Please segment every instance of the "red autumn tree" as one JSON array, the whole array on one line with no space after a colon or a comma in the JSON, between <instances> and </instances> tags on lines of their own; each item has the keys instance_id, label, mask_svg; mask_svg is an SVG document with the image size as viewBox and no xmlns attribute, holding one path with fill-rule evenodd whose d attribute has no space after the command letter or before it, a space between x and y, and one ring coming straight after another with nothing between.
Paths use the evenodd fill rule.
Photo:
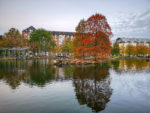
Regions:
<instances>
[{"instance_id":1,"label":"red autumn tree","mask_svg":"<svg viewBox=\"0 0 150 113\"><path fill-rule=\"evenodd\" d=\"M88 18L88 19L86 23L86 30L89 37L88 36L88 41L86 41L89 46L88 49L90 50L89 52L94 56L95 60L100 57L105 57L109 55L111 51L111 44L109 39L112 34L111 29L108 23L107 24L107 20L106 17L100 14L95 14Z\"/></svg>"},{"instance_id":2,"label":"red autumn tree","mask_svg":"<svg viewBox=\"0 0 150 113\"><path fill-rule=\"evenodd\" d=\"M106 17L100 14L97 14L93 15L87 19L82 26L82 30L80 27L80 22L77 28L79 29L75 31L77 32L76 33L74 41L78 42L79 45L73 48L76 48L74 49L76 53L83 53L87 55L85 56L93 56L94 59L105 57L105 58L110 54L111 50L111 46L110 39L109 39L112 34L111 29L107 21ZM81 31L83 32L78 32Z\"/></svg>"}]
</instances>

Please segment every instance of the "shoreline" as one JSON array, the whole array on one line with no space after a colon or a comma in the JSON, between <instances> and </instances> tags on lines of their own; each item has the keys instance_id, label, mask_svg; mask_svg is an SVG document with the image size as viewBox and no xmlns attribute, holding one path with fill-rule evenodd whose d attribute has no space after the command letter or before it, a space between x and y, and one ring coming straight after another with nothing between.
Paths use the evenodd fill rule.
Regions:
<instances>
[{"instance_id":1,"label":"shoreline","mask_svg":"<svg viewBox=\"0 0 150 113\"><path fill-rule=\"evenodd\" d=\"M84 59L72 58L61 58L49 57L45 56L47 57L43 56L45 57L28 57L24 58L26 57L22 58L24 57L19 58L13 57L0 57L0 60L16 60L14 59L19 60L25 59L23 60L36 59L54 59L54 60L58 59L67 60L65 59L70 60L74 60L75 59L82 60ZM108 60L121 59L150 59L150 56L149 58L147 57L132 57L126 56L123 56L119 57L111 57L104 59L97 59L97 61L100 60ZM88 61L95 61L91 59L86 59L86 58L83 60Z\"/></svg>"},{"instance_id":2,"label":"shoreline","mask_svg":"<svg viewBox=\"0 0 150 113\"><path fill-rule=\"evenodd\" d=\"M112 57L104 59L99 59L96 61L92 60L94 59L83 60L70 58L60 59L52 57L40 57L26 58L22 58L18 59L13 57L9 58L0 58L0 62L2 61L6 62L4 61L24 61L39 60L48 60L52 63L51 64L57 67L70 66L91 66L89 65L93 66L97 66L100 65L104 63L106 63L117 60L145 60L146 62L150 62L150 58L146 58L132 57L120 57L114 58Z\"/></svg>"}]
</instances>

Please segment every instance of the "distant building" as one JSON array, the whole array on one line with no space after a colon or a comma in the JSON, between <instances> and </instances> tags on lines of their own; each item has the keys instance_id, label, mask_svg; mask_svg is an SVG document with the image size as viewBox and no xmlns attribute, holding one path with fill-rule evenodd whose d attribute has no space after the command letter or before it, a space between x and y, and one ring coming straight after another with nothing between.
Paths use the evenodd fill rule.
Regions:
<instances>
[{"instance_id":1,"label":"distant building","mask_svg":"<svg viewBox=\"0 0 150 113\"><path fill-rule=\"evenodd\" d=\"M69 38L71 41L74 37L74 32L69 32L55 31L51 31L53 38L56 42L57 48L57 56L59 53L60 44L61 46L63 42Z\"/></svg>"},{"instance_id":2,"label":"distant building","mask_svg":"<svg viewBox=\"0 0 150 113\"><path fill-rule=\"evenodd\" d=\"M71 41L74 37L74 32L70 32L56 31L50 31L52 35L54 40L56 41L57 49L57 54L59 54L59 50L60 44L61 46L63 42L69 38ZM30 28L25 29L22 31L22 35L27 39L29 40L30 39L30 35L32 32L36 30L33 26L28 27Z\"/></svg>"},{"instance_id":3,"label":"distant building","mask_svg":"<svg viewBox=\"0 0 150 113\"><path fill-rule=\"evenodd\" d=\"M150 39L146 38L126 38L122 37L121 39L120 37L116 39L116 41L119 45L119 47L125 46L123 47L125 47L129 44L134 45L132 46L136 46L136 44L140 44L148 46L150 46Z\"/></svg>"},{"instance_id":4,"label":"distant building","mask_svg":"<svg viewBox=\"0 0 150 113\"><path fill-rule=\"evenodd\" d=\"M22 36L23 34L24 38L29 40L30 38L31 33L36 30L33 26L28 27L30 28L24 29L22 32Z\"/></svg>"}]
</instances>

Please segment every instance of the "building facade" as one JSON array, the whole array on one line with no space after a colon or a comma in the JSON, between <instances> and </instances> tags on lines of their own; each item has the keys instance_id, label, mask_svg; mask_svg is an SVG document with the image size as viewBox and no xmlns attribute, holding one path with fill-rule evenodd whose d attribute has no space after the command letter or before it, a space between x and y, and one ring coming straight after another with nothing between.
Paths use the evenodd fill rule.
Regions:
<instances>
[{"instance_id":1,"label":"building facade","mask_svg":"<svg viewBox=\"0 0 150 113\"><path fill-rule=\"evenodd\" d=\"M119 47L125 46L123 47L125 47L129 44L134 45L132 46L136 46L136 44L141 44L146 46L150 46L150 39L146 38L123 38L125 37L121 38L120 37L116 39L116 41L119 45Z\"/></svg>"},{"instance_id":2,"label":"building facade","mask_svg":"<svg viewBox=\"0 0 150 113\"><path fill-rule=\"evenodd\" d=\"M57 56L59 53L59 49L63 42L67 40L69 38L71 41L74 37L74 32L69 32L55 31L51 31L53 38L56 42L57 50Z\"/></svg>"},{"instance_id":3,"label":"building facade","mask_svg":"<svg viewBox=\"0 0 150 113\"><path fill-rule=\"evenodd\" d=\"M32 32L36 30L33 26L32 26L28 27L28 28L23 30L22 33L23 37L28 40L30 40L30 36Z\"/></svg>"},{"instance_id":4,"label":"building facade","mask_svg":"<svg viewBox=\"0 0 150 113\"><path fill-rule=\"evenodd\" d=\"M74 32L70 32L56 31L50 31L51 35L52 33L53 38L56 42L57 50L57 54L59 54L59 49L63 42L69 38L71 41L74 37ZM30 40L30 35L33 31L37 30L32 26L31 26L28 28L23 30L22 33L22 34L25 38L26 39Z\"/></svg>"},{"instance_id":5,"label":"building facade","mask_svg":"<svg viewBox=\"0 0 150 113\"><path fill-rule=\"evenodd\" d=\"M120 51L120 53L121 55L130 56L131 54L135 56L136 55L141 56L150 54L149 53L149 49L147 48L150 48L150 39L146 38L126 38L122 37L124 38L117 38L116 41L119 45ZM133 48L136 47L137 45L141 45L137 47L139 47L142 48L140 47L145 48L146 46L146 49L141 50L143 49L138 49L138 51L135 49Z\"/></svg>"}]
</instances>

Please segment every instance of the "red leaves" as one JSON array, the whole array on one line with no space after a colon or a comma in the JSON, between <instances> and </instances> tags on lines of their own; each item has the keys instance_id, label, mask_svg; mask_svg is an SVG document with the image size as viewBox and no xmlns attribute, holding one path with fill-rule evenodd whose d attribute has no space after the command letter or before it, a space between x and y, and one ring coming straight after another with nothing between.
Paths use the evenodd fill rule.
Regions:
<instances>
[{"instance_id":1,"label":"red leaves","mask_svg":"<svg viewBox=\"0 0 150 113\"><path fill-rule=\"evenodd\" d=\"M76 32L76 34L80 33L80 47L79 45L76 49L76 53L77 52L84 54L86 53L89 56L93 55L91 56L98 57L100 55L105 56L109 55L111 50L111 44L109 38L112 34L111 29L105 17L106 16L104 16L100 14L95 14L88 18L88 19L84 24L82 29L84 29L84 32L82 33Z\"/></svg>"},{"instance_id":2,"label":"red leaves","mask_svg":"<svg viewBox=\"0 0 150 113\"><path fill-rule=\"evenodd\" d=\"M107 22L106 18L104 18L106 17L100 14L96 14L94 15L89 18L88 19L86 23L86 30L89 32L96 33L97 32L101 32L106 33L104 34L110 36L112 34L111 29L108 23Z\"/></svg>"}]
</instances>

